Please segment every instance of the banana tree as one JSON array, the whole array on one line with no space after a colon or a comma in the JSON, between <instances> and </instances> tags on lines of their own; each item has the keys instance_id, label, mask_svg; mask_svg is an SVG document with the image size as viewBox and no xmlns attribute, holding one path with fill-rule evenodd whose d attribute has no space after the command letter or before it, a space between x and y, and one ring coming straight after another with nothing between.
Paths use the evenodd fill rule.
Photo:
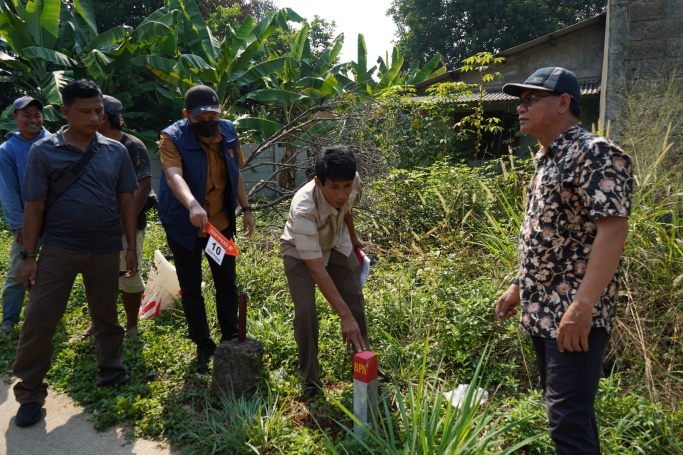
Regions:
<instances>
[{"instance_id":1,"label":"banana tree","mask_svg":"<svg viewBox=\"0 0 683 455\"><path fill-rule=\"evenodd\" d=\"M131 60L133 66L146 69L155 79L143 84L147 90L155 91L160 95L160 99L173 104L176 117L180 112L184 91L197 84L211 85L226 105L234 102L244 93L263 87L262 78L284 67L284 60L269 57L263 42L279 28L288 27L287 21L302 21L290 8L268 13L258 24L251 16L247 18L236 31L228 26L225 36L220 42L215 39L206 25L194 0L169 0L166 5L144 21L141 26L160 17L168 17L174 11L178 12L175 22L175 34L165 43L160 43L154 52L136 57ZM190 53L181 53L177 49L186 48Z\"/></svg>"},{"instance_id":2,"label":"banana tree","mask_svg":"<svg viewBox=\"0 0 683 455\"><path fill-rule=\"evenodd\" d=\"M20 91L40 98L46 106L43 113L47 122L58 122L62 116L57 108L61 103L60 89L73 78L80 76L83 72L76 55L87 40L97 35L95 20L90 0L74 0L74 11L70 11L60 0L29 0L24 3L19 0L12 0L12 9L5 0L0 2L0 30L1 44L5 51L0 51L0 60L13 83L18 85ZM8 113L4 112L3 117L7 118Z\"/></svg>"},{"instance_id":3,"label":"banana tree","mask_svg":"<svg viewBox=\"0 0 683 455\"><path fill-rule=\"evenodd\" d=\"M308 24L304 24L296 34L290 46L290 52L285 56L270 55L271 59L260 66L272 65L275 70L272 74L259 77L260 81L252 81L264 88L250 87L255 89L248 92L239 99L237 103L255 102L265 106L270 115L265 124L262 119L244 116L237 119L236 123L239 128L256 129L273 131L284 129L287 125L287 134L281 137L286 146L278 181L280 187L290 190L296 187L296 163L298 147L304 146L307 140L329 129L334 122L334 115L323 113L325 105L344 93L344 86L336 79L348 64L333 65L343 47L344 38L343 34L338 35L323 52L313 65L310 60L311 49ZM303 113L316 106L320 108L313 119L302 117Z\"/></svg>"}]
</instances>

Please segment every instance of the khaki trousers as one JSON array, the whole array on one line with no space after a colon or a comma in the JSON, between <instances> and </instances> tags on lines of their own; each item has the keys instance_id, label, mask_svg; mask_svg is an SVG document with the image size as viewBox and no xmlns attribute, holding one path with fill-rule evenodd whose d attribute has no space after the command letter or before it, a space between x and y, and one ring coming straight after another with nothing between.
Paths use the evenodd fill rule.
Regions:
<instances>
[{"instance_id":1,"label":"khaki trousers","mask_svg":"<svg viewBox=\"0 0 683 455\"><path fill-rule=\"evenodd\" d=\"M295 310L294 323L294 334L298 349L301 376L306 384L319 384L320 376L320 367L318 359L318 347L319 325L317 316L315 296L315 283L304 260L285 255L284 260L285 270ZM354 253L347 257L333 249L327 266L327 271L341 296L349 308L359 327L367 348L370 348L367 333L366 315L364 308L364 299L360 283L360 265Z\"/></svg>"},{"instance_id":2,"label":"khaki trousers","mask_svg":"<svg viewBox=\"0 0 683 455\"><path fill-rule=\"evenodd\" d=\"M119 252L103 254L86 254L44 244L38 260L36 283L31 290L25 312L13 372L20 380L14 387L15 398L19 403L44 402L48 385L44 378L50 368L54 347L52 342L56 327L65 312L73 284L78 273L82 274L88 306L92 317L94 342L99 370L97 377L100 385L118 384L128 379L127 371L122 362L123 358L122 346L125 330L118 324L117 309Z\"/></svg>"}]
</instances>

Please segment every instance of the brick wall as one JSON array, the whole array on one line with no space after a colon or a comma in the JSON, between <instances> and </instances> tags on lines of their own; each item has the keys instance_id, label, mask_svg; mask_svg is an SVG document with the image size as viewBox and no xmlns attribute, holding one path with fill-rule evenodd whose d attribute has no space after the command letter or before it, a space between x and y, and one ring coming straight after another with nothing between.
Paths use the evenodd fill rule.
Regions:
<instances>
[{"instance_id":1,"label":"brick wall","mask_svg":"<svg viewBox=\"0 0 683 455\"><path fill-rule=\"evenodd\" d=\"M600 119L603 127L609 120L614 131L618 131L619 121L619 100L624 84L653 77L663 70L666 74L675 68L683 70L683 0L609 0L603 69Z\"/></svg>"}]
</instances>

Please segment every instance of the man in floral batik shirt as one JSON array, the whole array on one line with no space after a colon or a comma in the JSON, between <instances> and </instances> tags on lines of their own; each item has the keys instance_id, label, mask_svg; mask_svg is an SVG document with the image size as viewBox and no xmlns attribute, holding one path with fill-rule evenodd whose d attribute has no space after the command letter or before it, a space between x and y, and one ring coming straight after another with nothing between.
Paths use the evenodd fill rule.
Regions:
<instances>
[{"instance_id":1,"label":"man in floral batik shirt","mask_svg":"<svg viewBox=\"0 0 683 455\"><path fill-rule=\"evenodd\" d=\"M612 327L621 275L619 264L628 229L633 184L631 159L615 144L584 129L580 122L580 85L575 75L566 69L551 67L538 70L522 84L505 84L503 92L521 98L517 107L521 132L535 137L542 147L536 155L538 166L532 179L519 241L519 269L511 285L497 302L496 314L500 323L515 313L521 301L521 325L531 336L546 399L550 433L558 454L600 454L599 435L595 419L594 406L604 355Z\"/></svg>"}]
</instances>

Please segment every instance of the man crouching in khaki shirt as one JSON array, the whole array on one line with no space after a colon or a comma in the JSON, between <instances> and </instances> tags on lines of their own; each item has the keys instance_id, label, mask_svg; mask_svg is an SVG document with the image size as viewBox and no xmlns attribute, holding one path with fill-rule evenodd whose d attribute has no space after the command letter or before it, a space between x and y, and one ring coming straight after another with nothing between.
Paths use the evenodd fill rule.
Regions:
<instances>
[{"instance_id":1,"label":"man crouching in khaki shirt","mask_svg":"<svg viewBox=\"0 0 683 455\"><path fill-rule=\"evenodd\" d=\"M294 330L303 382L303 396L310 398L320 392L320 366L318 360L318 336L319 330L315 298L315 284L319 287L323 295L340 317L343 339L348 348L352 345L358 352L369 348L364 301L360 280L360 264L353 250L363 246L355 231L351 209L360 202L361 185L356 169L355 157L349 148L337 146L323 149L316 159L316 177L301 188L293 198L281 242L280 248L283 255L286 274L295 309Z\"/></svg>"}]
</instances>

